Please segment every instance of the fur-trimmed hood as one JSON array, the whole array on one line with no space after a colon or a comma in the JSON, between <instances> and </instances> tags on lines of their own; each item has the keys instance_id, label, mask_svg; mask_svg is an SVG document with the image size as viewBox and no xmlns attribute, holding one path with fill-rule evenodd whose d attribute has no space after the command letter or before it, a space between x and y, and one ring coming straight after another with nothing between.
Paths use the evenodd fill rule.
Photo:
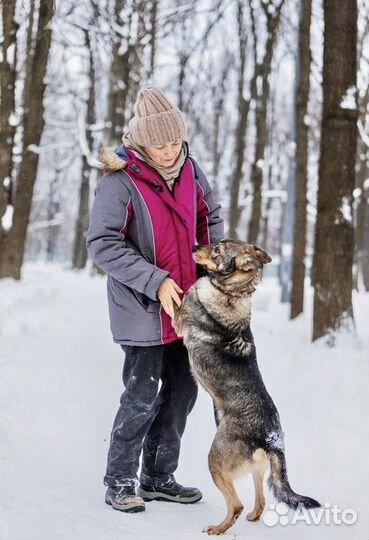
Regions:
<instances>
[{"instance_id":1,"label":"fur-trimmed hood","mask_svg":"<svg viewBox=\"0 0 369 540\"><path fill-rule=\"evenodd\" d=\"M127 161L121 157L123 155L123 151L121 151L123 145L116 150L111 147L103 147L100 152L100 161L102 162L103 168L108 170L112 172L120 170L126 168L128 161Z\"/></svg>"},{"instance_id":2,"label":"fur-trimmed hood","mask_svg":"<svg viewBox=\"0 0 369 540\"><path fill-rule=\"evenodd\" d=\"M142 157L128 146L126 147L123 143L114 149L113 147L103 147L100 152L100 161L105 172L115 172L124 169L134 161L140 160L139 161L142 165L142 161L146 162L145 158ZM188 143L184 140L185 152L185 161L190 154Z\"/></svg>"}]
</instances>

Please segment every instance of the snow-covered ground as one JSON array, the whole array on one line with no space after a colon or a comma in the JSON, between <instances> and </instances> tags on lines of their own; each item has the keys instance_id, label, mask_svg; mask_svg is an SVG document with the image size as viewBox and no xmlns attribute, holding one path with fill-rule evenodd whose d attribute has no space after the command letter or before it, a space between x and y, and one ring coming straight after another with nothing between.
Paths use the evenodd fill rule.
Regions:
<instances>
[{"instance_id":1,"label":"snow-covered ground","mask_svg":"<svg viewBox=\"0 0 369 540\"><path fill-rule=\"evenodd\" d=\"M215 431L210 398L202 391L185 433L177 480L201 488L205 496L199 504L187 506L156 502L148 503L146 512L127 516L104 504L103 478L110 429L121 395L122 350L110 340L104 277L89 277L88 272L75 273L59 267L29 264L25 268L22 282L0 281L0 411L0 450L1 482L0 539L5 540L192 540L204 538L203 527L220 521L226 513L222 497L213 484L207 468L207 453ZM319 526L300 521L292 526L293 513L272 528L263 521L251 524L245 520L245 512L227 534L227 538L238 539L367 540L369 531L367 494L369 435L368 417L369 313L369 295L361 294L354 297L358 338L345 338L338 348L329 349L322 343L310 344L311 317L307 315L294 322L288 322L287 307L279 304L279 293L274 280L265 278L254 297L253 326L260 366L268 389L279 409L286 437L287 458L290 481L295 491L315 497L325 504L355 511L358 517L354 525L334 524L328 507ZM248 512L253 502L253 486L249 478L238 482L239 493ZM269 511L267 522L271 523L275 515ZM267 507L274 502L269 493ZM308 298L311 314L311 291Z\"/></svg>"}]
</instances>

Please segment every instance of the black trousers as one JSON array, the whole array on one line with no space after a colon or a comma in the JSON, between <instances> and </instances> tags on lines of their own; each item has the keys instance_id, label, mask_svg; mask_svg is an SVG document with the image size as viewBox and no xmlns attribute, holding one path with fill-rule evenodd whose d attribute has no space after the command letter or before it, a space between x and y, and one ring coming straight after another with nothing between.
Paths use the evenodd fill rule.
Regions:
<instances>
[{"instance_id":1,"label":"black trousers","mask_svg":"<svg viewBox=\"0 0 369 540\"><path fill-rule=\"evenodd\" d=\"M113 425L104 484L110 487L125 485L136 478L139 465L139 459L142 451L142 463L141 478L147 481L147 477L157 480L165 480L177 469L180 449L180 443L185 427L187 417L195 403L197 395L197 386L191 374L187 350L181 341L176 341L166 345L144 347L130 346L121 346L125 353L123 380L125 388L120 401L120 406Z\"/></svg>"}]
</instances>

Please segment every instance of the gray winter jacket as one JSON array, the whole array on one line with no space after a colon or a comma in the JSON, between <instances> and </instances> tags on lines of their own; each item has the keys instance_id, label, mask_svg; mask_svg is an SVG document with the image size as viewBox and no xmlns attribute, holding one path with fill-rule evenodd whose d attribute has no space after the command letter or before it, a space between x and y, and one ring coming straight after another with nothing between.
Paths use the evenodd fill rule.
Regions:
<instances>
[{"instance_id":1,"label":"gray winter jacket","mask_svg":"<svg viewBox=\"0 0 369 540\"><path fill-rule=\"evenodd\" d=\"M168 276L172 277L185 292L196 281L196 267L192 257L193 244L215 243L224 237L223 222L219 215L220 205L214 202L211 190L204 174L192 158L187 156L172 193L160 175L130 149L122 146L116 150L120 158L120 170L105 173L97 186L87 234L87 246L89 254L95 263L107 273L107 282L110 323L114 341L121 344L144 346L164 344L179 339L172 327L170 317L164 312L157 297L157 291L163 279ZM116 169L116 154L112 160Z\"/></svg>"}]
</instances>

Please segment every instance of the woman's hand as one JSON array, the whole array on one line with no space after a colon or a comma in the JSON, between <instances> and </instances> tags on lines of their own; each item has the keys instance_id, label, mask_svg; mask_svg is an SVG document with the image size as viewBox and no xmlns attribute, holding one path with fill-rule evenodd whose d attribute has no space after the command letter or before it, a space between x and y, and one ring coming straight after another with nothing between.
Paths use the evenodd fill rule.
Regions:
<instances>
[{"instance_id":1,"label":"woman's hand","mask_svg":"<svg viewBox=\"0 0 369 540\"><path fill-rule=\"evenodd\" d=\"M172 278L166 277L161 283L158 290L157 295L162 306L166 313L172 318L174 317L174 302L179 308L181 305L181 300L178 293L183 293L183 291L176 283Z\"/></svg>"}]
</instances>

